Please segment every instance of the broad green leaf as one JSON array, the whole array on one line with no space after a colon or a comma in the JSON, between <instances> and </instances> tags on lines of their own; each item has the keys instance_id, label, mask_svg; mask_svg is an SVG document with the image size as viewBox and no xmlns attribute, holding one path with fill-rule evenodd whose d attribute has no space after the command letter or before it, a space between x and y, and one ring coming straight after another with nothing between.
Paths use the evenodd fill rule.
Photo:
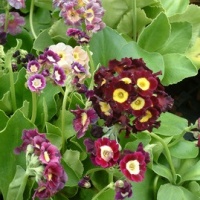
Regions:
<instances>
[{"instance_id":1,"label":"broad green leaf","mask_svg":"<svg viewBox=\"0 0 200 200\"><path fill-rule=\"evenodd\" d=\"M21 108L18 109L23 113L23 114L27 119L29 115L29 107L30 103L29 102L25 100L24 102L23 100L23 104Z\"/></svg>"},{"instance_id":2,"label":"broad green leaf","mask_svg":"<svg viewBox=\"0 0 200 200\"><path fill-rule=\"evenodd\" d=\"M193 64L186 56L176 53L171 53L173 54L167 54L163 56L165 65L165 75L162 81L162 84L166 86L172 84L178 83L179 82L185 78L189 77L194 76L197 74L197 70L195 66Z\"/></svg>"},{"instance_id":3,"label":"broad green leaf","mask_svg":"<svg viewBox=\"0 0 200 200\"><path fill-rule=\"evenodd\" d=\"M171 172L169 168L161 164L153 164L152 167L152 169L156 174L165 178L168 179L169 182L172 182L173 180L173 178Z\"/></svg>"},{"instance_id":4,"label":"broad green leaf","mask_svg":"<svg viewBox=\"0 0 200 200\"><path fill-rule=\"evenodd\" d=\"M186 170L185 171L184 175L183 173L182 176L182 182L187 181L194 180L199 181L200 179L200 169L199 171L200 167L200 161L199 161L192 166Z\"/></svg>"},{"instance_id":5,"label":"broad green leaf","mask_svg":"<svg viewBox=\"0 0 200 200\"><path fill-rule=\"evenodd\" d=\"M171 136L180 135L188 125L188 121L184 118L182 118L178 116L168 112L164 113L162 113L159 119L161 121L161 125L158 129L154 129L153 132L160 135L167 136Z\"/></svg>"},{"instance_id":6,"label":"broad green leaf","mask_svg":"<svg viewBox=\"0 0 200 200\"><path fill-rule=\"evenodd\" d=\"M163 72L162 73L159 77L161 80L164 75L164 63L163 58L160 53L154 52L148 52L141 48L140 48L136 42L129 42L123 46L119 56L116 58L120 59L126 57L131 57L134 59L142 58L146 64L148 68L152 70L155 73L159 71Z\"/></svg>"},{"instance_id":7,"label":"broad green leaf","mask_svg":"<svg viewBox=\"0 0 200 200\"><path fill-rule=\"evenodd\" d=\"M170 184L164 184L166 185L162 185L158 191L158 193L157 200L166 200L166 196L167 198L167 200L196 200L199 198L193 194L188 190L185 188L181 186L177 186Z\"/></svg>"},{"instance_id":8,"label":"broad green leaf","mask_svg":"<svg viewBox=\"0 0 200 200\"><path fill-rule=\"evenodd\" d=\"M50 28L48 33L51 37L53 41L60 42L62 42L67 43L69 39L66 34L67 28L66 24L65 24L63 19L61 19L57 21L56 20Z\"/></svg>"},{"instance_id":9,"label":"broad green leaf","mask_svg":"<svg viewBox=\"0 0 200 200\"><path fill-rule=\"evenodd\" d=\"M52 0L35 0L35 2L34 2L36 6L44 9L51 10L53 9L53 5Z\"/></svg>"},{"instance_id":10,"label":"broad green leaf","mask_svg":"<svg viewBox=\"0 0 200 200\"><path fill-rule=\"evenodd\" d=\"M78 177L81 178L83 174L84 167L80 160L80 152L78 151L70 150L66 150L63 156L63 159L68 166L72 168Z\"/></svg>"},{"instance_id":11,"label":"broad green leaf","mask_svg":"<svg viewBox=\"0 0 200 200\"><path fill-rule=\"evenodd\" d=\"M18 195L19 189L22 183L25 173L25 171L21 166L17 165L16 168L16 172L14 177L12 181L9 185L8 193L7 196L6 200L16 200L16 196ZM22 195L21 197L23 198L23 194L20 195Z\"/></svg>"},{"instance_id":12,"label":"broad green leaf","mask_svg":"<svg viewBox=\"0 0 200 200\"><path fill-rule=\"evenodd\" d=\"M151 23L151 24L146 27L141 33L138 39L138 43L140 47L148 51L153 52L157 50L162 47L169 37L171 28L167 17L164 13L160 13Z\"/></svg>"},{"instance_id":13,"label":"broad green leaf","mask_svg":"<svg viewBox=\"0 0 200 200\"><path fill-rule=\"evenodd\" d=\"M133 10L131 10L124 14L122 18L116 28L119 33L125 34L131 37L133 36L133 29L136 28L137 28L137 34L139 35L142 30L143 30L145 26L151 22L151 19L147 18L146 14L145 13L143 9L137 8L137 27L133 27Z\"/></svg>"},{"instance_id":14,"label":"broad green leaf","mask_svg":"<svg viewBox=\"0 0 200 200\"><path fill-rule=\"evenodd\" d=\"M190 23L186 22L177 22L171 24L171 33L168 39L161 49L157 50L162 54L173 53L185 53L185 52L189 46L192 36L192 27Z\"/></svg>"},{"instance_id":15,"label":"broad green leaf","mask_svg":"<svg viewBox=\"0 0 200 200\"><path fill-rule=\"evenodd\" d=\"M170 151L172 156L177 157L175 158L186 159L198 157L197 156L199 152L199 149L197 148L193 142L184 140L179 141L177 144L176 144L169 148Z\"/></svg>"},{"instance_id":16,"label":"broad green leaf","mask_svg":"<svg viewBox=\"0 0 200 200\"><path fill-rule=\"evenodd\" d=\"M62 145L62 141L61 132L60 128L48 122L46 122L47 136L47 137L51 142L53 144L57 146L59 150L60 148L61 150Z\"/></svg>"},{"instance_id":17,"label":"broad green leaf","mask_svg":"<svg viewBox=\"0 0 200 200\"><path fill-rule=\"evenodd\" d=\"M154 195L153 192L154 188L153 187L153 182L155 178L155 174L151 169L150 171L147 167L147 170L145 174L144 179L142 182L131 182L133 191L133 196L130 198L126 198L132 200L138 199L143 200L150 200L153 196Z\"/></svg>"},{"instance_id":18,"label":"broad green leaf","mask_svg":"<svg viewBox=\"0 0 200 200\"><path fill-rule=\"evenodd\" d=\"M103 199L105 200L108 199L106 200L111 199L109 200L113 199L114 199L115 194L115 190L114 189L110 189L110 188L106 190L100 194L96 200L103 200Z\"/></svg>"},{"instance_id":19,"label":"broad green leaf","mask_svg":"<svg viewBox=\"0 0 200 200\"><path fill-rule=\"evenodd\" d=\"M164 8L167 15L167 16L171 16L176 14L179 13L183 13L187 8L189 4L189 0L175 0L177 1L171 0L160 0L161 3L163 8Z\"/></svg>"},{"instance_id":20,"label":"broad green leaf","mask_svg":"<svg viewBox=\"0 0 200 200\"><path fill-rule=\"evenodd\" d=\"M34 126L30 121L29 119L25 118L22 112L18 110L11 116L11 117L8 121L6 126L0 133L0 152L3 152L0 157L0 189L5 199L7 195L8 188L10 183L13 179L16 169L16 165L20 165L25 168L25 156L22 152L20 155L15 155L13 151L14 151L14 149L22 144L22 140L21 139L23 130L26 129L34 128Z\"/></svg>"},{"instance_id":21,"label":"broad green leaf","mask_svg":"<svg viewBox=\"0 0 200 200\"><path fill-rule=\"evenodd\" d=\"M4 111L5 113L10 114L12 112L12 108L11 97L10 91L6 92L3 96L1 100L0 98L0 109Z\"/></svg>"},{"instance_id":22,"label":"broad green leaf","mask_svg":"<svg viewBox=\"0 0 200 200\"><path fill-rule=\"evenodd\" d=\"M66 187L57 193L53 196L54 200L63 200L61 199L66 200L71 199L71 197L73 197L77 194L79 187L75 186L76 187Z\"/></svg>"},{"instance_id":23,"label":"broad green leaf","mask_svg":"<svg viewBox=\"0 0 200 200\"><path fill-rule=\"evenodd\" d=\"M200 187L199 183L195 181L192 181L188 184L188 188L191 192L199 197L200 197Z\"/></svg>"},{"instance_id":24,"label":"broad green leaf","mask_svg":"<svg viewBox=\"0 0 200 200\"><path fill-rule=\"evenodd\" d=\"M196 5L192 4L190 5L189 5L185 11L186 12L180 13L182 14L177 14L169 18L170 22L185 22L185 21L190 23L192 26L193 32L192 30L193 35L192 37L193 42L195 41L199 34L200 25L199 20L200 22L200 7Z\"/></svg>"},{"instance_id":25,"label":"broad green leaf","mask_svg":"<svg viewBox=\"0 0 200 200\"><path fill-rule=\"evenodd\" d=\"M97 66L99 64L106 66L108 65L108 61L112 59L114 59L119 55L122 50L122 46L123 46L127 43L125 39L121 36L114 30L108 27L106 27L101 31L95 34L94 35L91 40L90 43L90 51L94 54L92 55L94 62L95 66Z\"/></svg>"},{"instance_id":26,"label":"broad green leaf","mask_svg":"<svg viewBox=\"0 0 200 200\"><path fill-rule=\"evenodd\" d=\"M0 126L0 131L6 126L7 122L9 119L9 118L2 109L1 111L0 109L0 123L1 121Z\"/></svg>"},{"instance_id":27,"label":"broad green leaf","mask_svg":"<svg viewBox=\"0 0 200 200\"><path fill-rule=\"evenodd\" d=\"M45 30L44 30L40 33L35 41L34 40L33 49L34 49L38 51L39 51L43 52L44 50L45 49L51 45L54 44L54 43L49 34L48 35L49 30L47 29Z\"/></svg>"}]
</instances>

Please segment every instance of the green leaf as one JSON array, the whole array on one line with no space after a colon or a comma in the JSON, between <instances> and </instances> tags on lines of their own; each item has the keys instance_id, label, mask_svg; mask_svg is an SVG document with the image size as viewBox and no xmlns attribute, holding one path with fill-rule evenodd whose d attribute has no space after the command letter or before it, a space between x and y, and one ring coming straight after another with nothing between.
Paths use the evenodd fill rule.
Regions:
<instances>
[{"instance_id":1,"label":"green leaf","mask_svg":"<svg viewBox=\"0 0 200 200\"><path fill-rule=\"evenodd\" d=\"M1 100L0 98L0 109L4 111L5 113L10 114L12 112L12 108L11 97L10 91L6 92L3 96Z\"/></svg>"},{"instance_id":2,"label":"green leaf","mask_svg":"<svg viewBox=\"0 0 200 200\"><path fill-rule=\"evenodd\" d=\"M182 177L182 182L195 180L198 181L200 180L200 169L199 171L200 167L200 161L198 161L198 162L186 170L185 169L185 173L181 175Z\"/></svg>"},{"instance_id":3,"label":"green leaf","mask_svg":"<svg viewBox=\"0 0 200 200\"><path fill-rule=\"evenodd\" d=\"M188 188L192 193L196 195L200 198L200 187L199 183L195 181L191 181L188 186Z\"/></svg>"},{"instance_id":4,"label":"green leaf","mask_svg":"<svg viewBox=\"0 0 200 200\"><path fill-rule=\"evenodd\" d=\"M190 5L189 5L185 11L186 12L180 13L182 14L177 14L169 18L170 22L185 22L185 21L190 23L192 26L192 33L193 33L192 37L193 42L195 41L199 34L200 25L199 20L200 22L200 7L196 5L192 4Z\"/></svg>"},{"instance_id":5,"label":"green leaf","mask_svg":"<svg viewBox=\"0 0 200 200\"><path fill-rule=\"evenodd\" d=\"M5 128L6 125L9 119L9 118L2 109L1 111L0 109L0 123L1 121L0 126L0 131L4 128Z\"/></svg>"},{"instance_id":6,"label":"green leaf","mask_svg":"<svg viewBox=\"0 0 200 200\"><path fill-rule=\"evenodd\" d=\"M61 132L60 128L54 125L49 123L50 122L46 122L47 136L47 137L50 141L50 142L58 147L58 149L61 149L62 145L62 141Z\"/></svg>"},{"instance_id":7,"label":"green leaf","mask_svg":"<svg viewBox=\"0 0 200 200\"><path fill-rule=\"evenodd\" d=\"M130 42L126 44L125 44L122 49L118 57L116 58L120 59L126 57L131 57L134 59L138 58L142 58L146 64L148 68L149 68L155 73L159 71L162 71L162 75L159 76L159 77L161 80L164 75L164 63L163 58L160 53L154 52L148 52L141 48L141 46L140 48L136 42Z\"/></svg>"},{"instance_id":8,"label":"green leaf","mask_svg":"<svg viewBox=\"0 0 200 200\"><path fill-rule=\"evenodd\" d=\"M16 168L16 172L14 177L12 181L9 185L8 193L7 196L6 200L16 200L16 196L18 195L18 192L23 180L25 173L25 171L21 166L17 165Z\"/></svg>"},{"instance_id":9,"label":"green leaf","mask_svg":"<svg viewBox=\"0 0 200 200\"><path fill-rule=\"evenodd\" d=\"M35 0L35 2L34 2L36 6L44 9L50 10L54 9L53 8L52 0Z\"/></svg>"},{"instance_id":10,"label":"green leaf","mask_svg":"<svg viewBox=\"0 0 200 200\"><path fill-rule=\"evenodd\" d=\"M96 200L103 200L104 198L104 200L108 199L112 200L110 199L114 199L115 193L114 189L110 189L110 188L106 190L101 193Z\"/></svg>"},{"instance_id":11,"label":"green leaf","mask_svg":"<svg viewBox=\"0 0 200 200\"><path fill-rule=\"evenodd\" d=\"M166 196L167 198L167 200L196 200L199 198L193 194L188 190L181 186L177 186L170 184L164 184L166 185L161 185L160 190L159 188L158 193L157 200L166 200Z\"/></svg>"},{"instance_id":12,"label":"green leaf","mask_svg":"<svg viewBox=\"0 0 200 200\"><path fill-rule=\"evenodd\" d=\"M55 43L53 41L48 33L49 30L47 29L45 30L43 30L38 36L34 42L33 47L35 50L43 52L44 50L45 49L51 45Z\"/></svg>"},{"instance_id":13,"label":"green leaf","mask_svg":"<svg viewBox=\"0 0 200 200\"><path fill-rule=\"evenodd\" d=\"M70 150L66 150L63 156L63 159L68 166L72 168L78 177L80 178L82 177L84 168L83 165L80 160L80 152L78 151Z\"/></svg>"},{"instance_id":14,"label":"green leaf","mask_svg":"<svg viewBox=\"0 0 200 200\"><path fill-rule=\"evenodd\" d=\"M171 136L180 135L188 125L188 121L184 118L182 118L178 116L168 112L164 113L162 113L159 119L161 122L161 126L157 129L153 129L153 132L160 135L167 136Z\"/></svg>"},{"instance_id":15,"label":"green leaf","mask_svg":"<svg viewBox=\"0 0 200 200\"><path fill-rule=\"evenodd\" d=\"M119 23L117 26L117 31L120 33L125 34L131 37L133 36L133 10L131 10L124 14ZM138 36L140 33L144 28L144 27L152 21L151 19L147 17L143 9L137 8L137 32Z\"/></svg>"},{"instance_id":16,"label":"green leaf","mask_svg":"<svg viewBox=\"0 0 200 200\"><path fill-rule=\"evenodd\" d=\"M61 20L55 21L55 23L50 27L49 32L48 32L52 39L53 40L57 42L62 42L67 43L69 39L66 34L67 28L66 24L65 24L63 19L59 19Z\"/></svg>"},{"instance_id":17,"label":"green leaf","mask_svg":"<svg viewBox=\"0 0 200 200\"><path fill-rule=\"evenodd\" d=\"M153 164L152 169L154 172L160 176L161 176L169 180L170 183L171 181L172 183L173 179L170 169L163 165L159 164Z\"/></svg>"},{"instance_id":18,"label":"green leaf","mask_svg":"<svg viewBox=\"0 0 200 200\"><path fill-rule=\"evenodd\" d=\"M186 22L177 22L171 24L171 33L168 39L161 49L157 50L162 54L173 53L185 53L185 52L189 46L192 36L192 27L190 23Z\"/></svg>"},{"instance_id":19,"label":"green leaf","mask_svg":"<svg viewBox=\"0 0 200 200\"><path fill-rule=\"evenodd\" d=\"M166 15L164 13L160 13L151 23L151 24L146 27L141 33L138 39L138 43L140 47L148 51L153 52L157 50L162 47L162 45L166 42L169 37L170 33L170 25ZM159 37L159 41L158 39Z\"/></svg>"},{"instance_id":20,"label":"green leaf","mask_svg":"<svg viewBox=\"0 0 200 200\"><path fill-rule=\"evenodd\" d=\"M94 54L92 55L94 62L95 66L97 66L99 64L106 66L108 65L108 61L112 59L114 59L119 55L122 50L122 46L123 46L127 43L126 40L115 31L112 29L108 27L106 27L101 31L95 34L94 35L91 40L90 43L90 51Z\"/></svg>"},{"instance_id":21,"label":"green leaf","mask_svg":"<svg viewBox=\"0 0 200 200\"><path fill-rule=\"evenodd\" d=\"M194 158L198 155L199 151L199 150L195 145L195 144L189 141L183 140L181 141L180 141L176 144L171 147L170 148L171 155L177 158L184 159Z\"/></svg>"},{"instance_id":22,"label":"green leaf","mask_svg":"<svg viewBox=\"0 0 200 200\"><path fill-rule=\"evenodd\" d=\"M189 4L189 0L175 0L177 1L171 0L160 0L161 3L163 8L164 8L167 15L167 16L171 16L176 14L179 13L183 13L187 8Z\"/></svg>"},{"instance_id":23,"label":"green leaf","mask_svg":"<svg viewBox=\"0 0 200 200\"><path fill-rule=\"evenodd\" d=\"M15 155L13 151L17 147L21 145L22 141L21 139L23 130L26 129L34 128L34 126L30 121L30 120L25 117L21 111L17 110L11 117L8 121L6 127L0 133L0 152L3 152L0 157L0 164L1 162L0 169L0 189L4 197L4 200L7 195L8 188L10 183L13 179L16 169L16 165L20 165L25 168L25 156L23 153L19 155Z\"/></svg>"},{"instance_id":24,"label":"green leaf","mask_svg":"<svg viewBox=\"0 0 200 200\"><path fill-rule=\"evenodd\" d=\"M197 74L197 70L195 66L193 64L186 56L176 53L171 53L173 54L167 54L163 56L165 65L165 75L162 81L162 84L166 86L172 84L178 83L179 82L185 78L194 76Z\"/></svg>"}]
</instances>

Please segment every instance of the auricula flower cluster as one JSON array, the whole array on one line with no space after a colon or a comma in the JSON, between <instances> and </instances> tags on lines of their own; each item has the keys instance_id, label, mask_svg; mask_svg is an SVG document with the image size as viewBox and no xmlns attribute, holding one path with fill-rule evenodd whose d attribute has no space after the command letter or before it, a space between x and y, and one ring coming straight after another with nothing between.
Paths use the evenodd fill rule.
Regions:
<instances>
[{"instance_id":1,"label":"auricula flower cluster","mask_svg":"<svg viewBox=\"0 0 200 200\"><path fill-rule=\"evenodd\" d=\"M173 101L171 97L164 91L164 87L162 86L158 77L160 74L160 72L154 74L146 65L142 59L123 58L121 61L111 60L108 67L100 67L97 71L94 76L94 80L96 85L93 91L93 95L90 95L90 98L96 111L100 118L105 119L105 126L111 126L115 124L119 124L126 129L127 134L134 132L146 130L151 131L154 127L158 128L160 123L157 120L161 113L166 111L172 107Z\"/></svg>"},{"instance_id":2,"label":"auricula flower cluster","mask_svg":"<svg viewBox=\"0 0 200 200\"><path fill-rule=\"evenodd\" d=\"M8 0L9 5L14 8L16 9L20 9L25 7L25 1L27 0Z\"/></svg>"},{"instance_id":3,"label":"auricula flower cluster","mask_svg":"<svg viewBox=\"0 0 200 200\"><path fill-rule=\"evenodd\" d=\"M34 60L30 60L27 64L27 85L29 89L33 92L40 92L45 88L48 81L60 86L65 86L66 79L69 75L73 75L73 77L77 77L80 82L84 80L86 77L90 76L89 69L89 60L87 52L79 46L73 48L70 46L63 43L59 43L55 45L52 45L48 48Z\"/></svg>"},{"instance_id":4,"label":"auricula flower cluster","mask_svg":"<svg viewBox=\"0 0 200 200\"><path fill-rule=\"evenodd\" d=\"M60 16L64 19L65 24L72 27L67 31L67 35L72 36L80 43L87 43L92 34L104 28L105 26L104 21L103 23L102 18L104 14L104 10L103 8L100 0L89 0L91 1L85 0L53 0L53 6L60 9Z\"/></svg>"},{"instance_id":5,"label":"auricula flower cluster","mask_svg":"<svg viewBox=\"0 0 200 200\"><path fill-rule=\"evenodd\" d=\"M40 133L35 129L28 130L24 130L22 137L23 142L21 146L15 149L15 153L18 154L23 151L26 152L26 158L27 168L26 170L29 176L34 176L37 183L38 183L38 187L35 191L34 196L33 194L33 199L37 198L44 199L49 198L60 190L64 187L67 180L67 176L60 162L61 160L61 156L59 151L57 147L50 143L50 141L46 138L45 134Z\"/></svg>"}]
</instances>

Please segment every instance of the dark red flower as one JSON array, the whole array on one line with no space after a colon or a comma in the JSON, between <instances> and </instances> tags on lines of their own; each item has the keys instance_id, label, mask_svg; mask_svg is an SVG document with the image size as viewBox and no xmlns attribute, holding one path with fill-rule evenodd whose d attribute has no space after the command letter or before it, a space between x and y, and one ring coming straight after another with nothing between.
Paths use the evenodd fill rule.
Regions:
<instances>
[{"instance_id":1,"label":"dark red flower","mask_svg":"<svg viewBox=\"0 0 200 200\"><path fill-rule=\"evenodd\" d=\"M141 182L144 178L144 175L146 171L146 167L145 156L142 152L138 151L139 152L130 153L124 156L120 161L119 165L122 172L129 180L137 182Z\"/></svg>"},{"instance_id":2,"label":"dark red flower","mask_svg":"<svg viewBox=\"0 0 200 200\"><path fill-rule=\"evenodd\" d=\"M101 138L95 141L95 151L96 153L95 158L95 162L99 165L105 168L110 167L116 164L119 158L120 153L119 152L119 146L116 140L111 140L107 138L103 137L105 138Z\"/></svg>"},{"instance_id":3,"label":"dark red flower","mask_svg":"<svg viewBox=\"0 0 200 200\"><path fill-rule=\"evenodd\" d=\"M127 198L127 197L131 197L132 195L132 187L131 183L125 180L124 181L120 180L119 180L115 182L115 192L116 192L115 196L115 200L123 200Z\"/></svg>"}]
</instances>

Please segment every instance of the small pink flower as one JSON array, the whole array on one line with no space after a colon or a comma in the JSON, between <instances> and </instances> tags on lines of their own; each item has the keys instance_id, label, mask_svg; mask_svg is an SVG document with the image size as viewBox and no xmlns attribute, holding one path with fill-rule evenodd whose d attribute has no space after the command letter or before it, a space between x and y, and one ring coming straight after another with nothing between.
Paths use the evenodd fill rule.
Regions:
<instances>
[{"instance_id":1,"label":"small pink flower","mask_svg":"<svg viewBox=\"0 0 200 200\"><path fill-rule=\"evenodd\" d=\"M15 8L16 9L20 9L25 7L25 0L8 0L8 2L10 6Z\"/></svg>"},{"instance_id":2,"label":"small pink flower","mask_svg":"<svg viewBox=\"0 0 200 200\"><path fill-rule=\"evenodd\" d=\"M130 153L126 155L121 159L120 164L120 168L122 172L129 180L137 182L141 182L144 178L144 175L146 171L146 167L145 156L142 152L139 151L139 152Z\"/></svg>"},{"instance_id":3,"label":"small pink flower","mask_svg":"<svg viewBox=\"0 0 200 200\"><path fill-rule=\"evenodd\" d=\"M43 164L47 164L51 162L60 162L61 157L60 153L57 148L57 147L48 142L47 144L47 142L43 142L41 148L41 155L40 153L39 159Z\"/></svg>"},{"instance_id":4,"label":"small pink flower","mask_svg":"<svg viewBox=\"0 0 200 200\"><path fill-rule=\"evenodd\" d=\"M103 137L105 138L101 138L95 141L95 152L96 150L95 161L96 163L104 168L110 167L116 164L118 160L120 155L119 150L119 146L116 140L111 140L107 138Z\"/></svg>"}]
</instances>

